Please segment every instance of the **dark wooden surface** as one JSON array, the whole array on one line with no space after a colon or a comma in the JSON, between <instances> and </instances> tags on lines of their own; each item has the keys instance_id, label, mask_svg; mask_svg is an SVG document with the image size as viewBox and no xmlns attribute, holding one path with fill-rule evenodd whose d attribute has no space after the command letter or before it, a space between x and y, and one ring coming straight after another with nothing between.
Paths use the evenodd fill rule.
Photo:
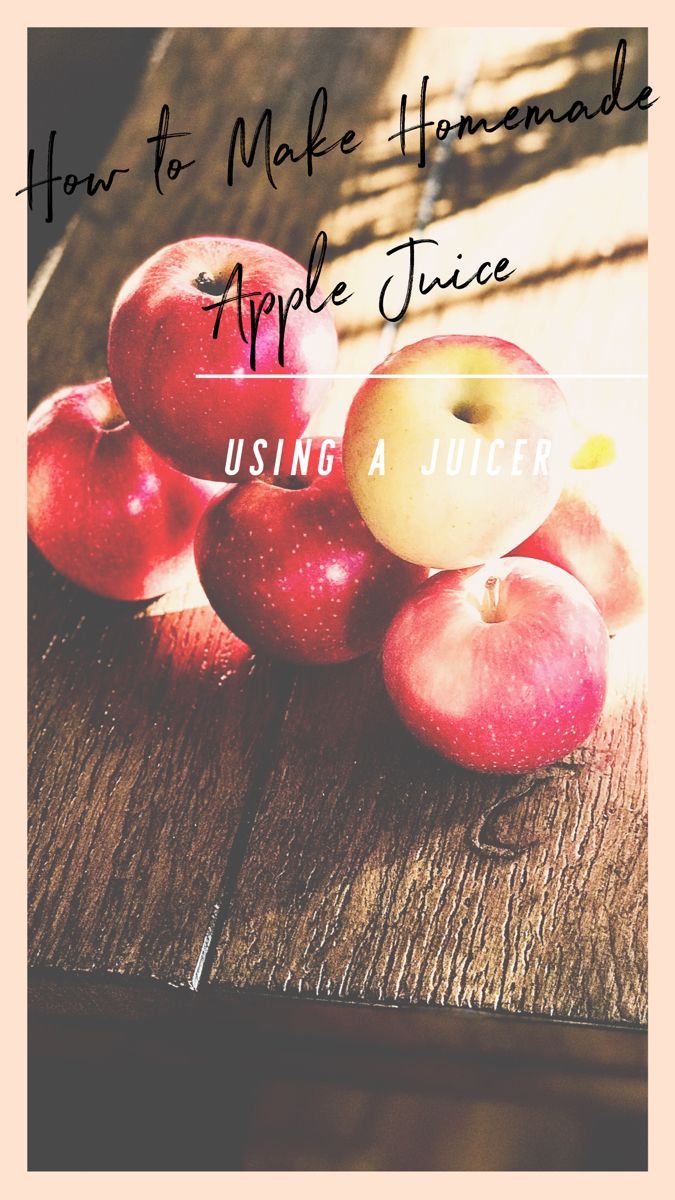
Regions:
<instances>
[{"instance_id":1,"label":"dark wooden surface","mask_svg":"<svg viewBox=\"0 0 675 1200\"><path fill-rule=\"evenodd\" d=\"M202 950L221 891L222 880L251 792L255 793L268 742L283 713L287 687L282 672L252 661L250 654L205 607L188 611L179 623L169 615L140 620L79 594L64 601L64 590L46 578L40 566L32 583L36 619L45 606L62 605L61 622L34 632L32 639L37 665L31 681L33 736L30 787L39 802L31 822L31 964L74 971L100 970L188 985L200 967Z\"/></svg>"},{"instance_id":2,"label":"dark wooden surface","mask_svg":"<svg viewBox=\"0 0 675 1200\"><path fill-rule=\"evenodd\" d=\"M644 1036L639 1033L455 1011L390 1009L246 995L224 999L206 992L175 995L180 1011L140 1015L133 1021L89 1014L88 1018L32 1016L32 1159L37 1169L460 1170L643 1170L646 1164Z\"/></svg>"},{"instance_id":3,"label":"dark wooden surface","mask_svg":"<svg viewBox=\"0 0 675 1200\"><path fill-rule=\"evenodd\" d=\"M398 728L384 694L375 661L297 678L217 952L213 982L381 1003L442 1004L581 1019L638 1022L645 1020L640 932L644 922L643 827L644 752L641 708L628 683L617 711L599 727L591 743L561 766L517 781L475 777L433 757ZM471 839L482 814L496 803L510 810L483 829L483 843L532 848L516 853L477 853Z\"/></svg>"},{"instance_id":4,"label":"dark wooden surface","mask_svg":"<svg viewBox=\"0 0 675 1200\"><path fill-rule=\"evenodd\" d=\"M645 1025L646 777L641 631L632 630L612 642L612 697L591 742L561 766L518 781L462 773L413 743L388 708L374 658L332 669L293 671L255 658L222 627L196 592L143 608L100 602L60 580L34 554L31 580L30 957L36 1007L90 1011L114 1011L121 984L146 986L150 1008L170 984L196 990L217 1007L233 992L498 1012L637 1028ZM383 131L396 127L396 95L428 71L445 103L470 49L461 30L445 41L431 31L179 31L164 42L104 163L134 168L119 190L83 207L65 241L59 263L35 296L30 330L29 389L31 404L57 386L104 374L107 320L115 292L131 268L170 239L217 231L270 241L302 260L322 224L336 249L330 274L369 277L373 251L410 232L422 197L423 175L389 158ZM607 211L603 261L591 271L583 231L563 230L562 268L548 273L543 247L518 298L483 300L467 318L463 305L434 308L404 331L406 341L450 322L455 330L471 319L515 338L500 322L528 321L530 350L549 364L555 355L555 313L567 312L571 344L583 327L584 300L610 286L626 293L626 337L607 319L598 322L593 369L642 369L641 322L629 319L644 286L641 214L624 201L625 228L601 190ZM278 130L302 130L312 92L321 82L330 89L330 131L353 125L372 137L353 175L328 158L311 182L286 176L277 195L252 171L231 192L224 187L226 132L239 111L254 116L265 103L284 115ZM489 109L485 87L496 88L526 53L543 71L554 53L599 63L597 87L603 90L617 38L612 30L525 47L526 31L511 31L511 42L489 41L482 51L485 77L475 107ZM618 154L627 190L643 149L630 120L578 163L552 145L537 153L537 171L513 179L515 204L527 186L566 187L561 167L613 173L616 159L592 157L604 148ZM165 100L177 128L192 129L197 164L164 200L153 194L147 145ZM343 317L341 370L366 369L383 357L378 331L368 325L365 300ZM337 422L347 399L338 386L324 423ZM440 227L448 218L449 184L431 212ZM462 163L463 174L483 171L481 154ZM618 342L629 366L611 362Z\"/></svg>"}]
</instances>

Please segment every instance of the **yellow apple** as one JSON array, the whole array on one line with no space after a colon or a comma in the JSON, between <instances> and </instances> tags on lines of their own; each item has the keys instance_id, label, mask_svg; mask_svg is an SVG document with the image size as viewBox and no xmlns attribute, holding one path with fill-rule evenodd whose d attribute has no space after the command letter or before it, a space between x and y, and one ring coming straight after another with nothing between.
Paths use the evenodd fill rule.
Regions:
<instances>
[{"instance_id":1,"label":"yellow apple","mask_svg":"<svg viewBox=\"0 0 675 1200\"><path fill-rule=\"evenodd\" d=\"M376 538L399 557L432 568L459 568L475 566L502 555L538 528L556 503L567 471L570 453L570 420L565 399L554 381L535 360L513 344L493 337L435 336L398 350L373 372L357 392L348 415L344 441L344 464L348 484L360 513Z\"/></svg>"}]
</instances>

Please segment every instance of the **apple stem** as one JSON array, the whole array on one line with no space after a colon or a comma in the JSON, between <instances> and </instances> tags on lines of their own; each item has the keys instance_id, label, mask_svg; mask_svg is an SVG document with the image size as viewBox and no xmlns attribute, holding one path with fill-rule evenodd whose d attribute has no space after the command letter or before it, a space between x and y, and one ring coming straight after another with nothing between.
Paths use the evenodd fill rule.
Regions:
<instances>
[{"instance_id":1,"label":"apple stem","mask_svg":"<svg viewBox=\"0 0 675 1200\"><path fill-rule=\"evenodd\" d=\"M220 283L211 275L205 271L201 271L193 282L195 287L200 291L205 294L214 296L218 296L222 295L224 289Z\"/></svg>"},{"instance_id":2,"label":"apple stem","mask_svg":"<svg viewBox=\"0 0 675 1200\"><path fill-rule=\"evenodd\" d=\"M497 616L499 601L499 579L495 576L490 576L485 582L485 587L481 609L481 614L484 621L491 623L497 621Z\"/></svg>"}]
</instances>

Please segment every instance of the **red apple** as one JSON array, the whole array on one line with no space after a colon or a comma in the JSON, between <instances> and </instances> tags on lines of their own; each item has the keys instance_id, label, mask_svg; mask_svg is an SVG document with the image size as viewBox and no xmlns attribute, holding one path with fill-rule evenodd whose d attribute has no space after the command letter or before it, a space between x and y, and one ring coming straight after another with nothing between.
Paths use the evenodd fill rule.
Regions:
<instances>
[{"instance_id":1,"label":"red apple","mask_svg":"<svg viewBox=\"0 0 675 1200\"><path fill-rule=\"evenodd\" d=\"M568 571L584 584L598 605L610 633L614 633L641 615L645 608L646 542L645 484L642 478L641 462L634 431L621 454L618 439L606 434L587 437L573 457L568 480L555 507L540 527L514 550L512 554L546 560Z\"/></svg>"},{"instance_id":2,"label":"red apple","mask_svg":"<svg viewBox=\"0 0 675 1200\"><path fill-rule=\"evenodd\" d=\"M195 539L195 556L201 583L213 607L229 628L252 647L287 660L304 663L331 663L359 657L377 645L399 605L427 575L426 570L399 560L376 541L361 519L347 489L341 461L341 446L337 439L330 473L318 473L332 463L328 453L321 462L321 443L313 442L308 474L277 480L256 479L237 486L212 502L200 522Z\"/></svg>"},{"instance_id":3,"label":"red apple","mask_svg":"<svg viewBox=\"0 0 675 1200\"><path fill-rule=\"evenodd\" d=\"M259 373L282 374L290 377L272 380L256 379L250 364L251 320L249 304L262 305L265 293L288 302L295 288L307 290L307 271L280 251L259 243L224 237L199 237L164 247L138 268L123 285L113 308L109 338L109 371L122 409L150 445L177 468L196 477L223 480L229 439L266 439L271 445L281 438L293 439L302 434L330 384L325 380L290 378L291 374L332 373L337 355L336 329L329 308L312 313L304 301L289 312L284 337L284 367L278 361L279 305L261 315L255 342L255 370ZM229 301L218 310L203 311L221 298L237 262L243 267L242 293L254 299L243 299L240 313L233 286L228 292ZM235 374L235 379L196 379L199 373ZM213 336L218 311L221 318L217 338ZM318 290L311 300L315 309L321 300Z\"/></svg>"},{"instance_id":4,"label":"red apple","mask_svg":"<svg viewBox=\"0 0 675 1200\"><path fill-rule=\"evenodd\" d=\"M587 739L600 717L606 693L608 634L601 615L586 589L568 573L550 564L520 557L497 560L481 568L436 574L405 603L388 630L382 651L385 684L396 710L414 735L453 761L469 769L510 774L526 772L561 759Z\"/></svg>"},{"instance_id":5,"label":"red apple","mask_svg":"<svg viewBox=\"0 0 675 1200\"><path fill-rule=\"evenodd\" d=\"M28 427L28 525L30 537L54 567L76 583L96 593L116 599L137 600L153 597L180 585L193 575L192 546L196 524L214 491L214 485L179 474L143 442L120 411L109 379L61 390L43 400L30 417Z\"/></svg>"}]
</instances>

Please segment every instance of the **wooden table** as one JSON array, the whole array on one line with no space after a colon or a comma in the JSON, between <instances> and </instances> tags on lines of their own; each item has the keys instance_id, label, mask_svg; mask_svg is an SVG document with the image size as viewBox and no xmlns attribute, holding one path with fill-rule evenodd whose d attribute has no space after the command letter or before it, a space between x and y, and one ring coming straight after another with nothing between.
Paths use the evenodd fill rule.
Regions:
<instances>
[{"instance_id":1,"label":"wooden table","mask_svg":"<svg viewBox=\"0 0 675 1200\"><path fill-rule=\"evenodd\" d=\"M337 668L294 670L254 656L224 628L195 590L144 607L107 603L72 587L31 554L30 960L32 1009L46 1018L198 1018L266 1032L268 1048L281 1025L298 1041L340 1029L333 1069L392 1037L400 1050L386 1070L407 1072L415 1046L424 1070L441 1079L452 1059L454 1087L470 1086L476 1063L506 1049L514 1062L542 1060L589 1080L623 1079L639 1106L644 1081L646 844L643 652L640 629L613 639L611 698L591 742L560 765L520 780L467 774L421 748L403 731L386 701L375 656ZM556 371L645 370L645 122L640 116L535 136L527 154L516 139L464 143L429 177L398 158L385 136L396 128L401 90L416 95L422 73L430 74L430 104L439 112L495 112L539 94L562 99L605 92L618 35L613 30L557 31L486 31L479 45L471 31L178 30L161 37L138 94L103 164L131 166L122 186L83 204L32 298L29 364L30 404L61 384L104 375L108 312L120 284L135 265L168 241L212 231L265 240L303 260L318 227L330 234L329 277L362 281L360 295L340 312L341 370L369 370L390 348L375 317L371 281L381 278L383 249L406 237L420 220L450 248L500 249L513 228L527 227L512 288L422 303L394 334L395 345L439 329L489 331L517 341ZM358 128L365 145L349 169L328 157L311 183L287 173L274 194L257 168L225 188L227 133L239 112L251 119L270 104L288 130L303 130L309 101L319 83L329 88L331 129ZM164 199L153 193L148 145L164 101L170 103L173 128L191 130L195 165ZM345 414L349 385L337 384L319 427L334 432ZM645 74L646 45L631 32L628 82ZM573 220L574 196L583 198L585 221ZM644 385L636 384L629 403L645 404ZM570 399L586 402L588 384Z\"/></svg>"}]
</instances>

